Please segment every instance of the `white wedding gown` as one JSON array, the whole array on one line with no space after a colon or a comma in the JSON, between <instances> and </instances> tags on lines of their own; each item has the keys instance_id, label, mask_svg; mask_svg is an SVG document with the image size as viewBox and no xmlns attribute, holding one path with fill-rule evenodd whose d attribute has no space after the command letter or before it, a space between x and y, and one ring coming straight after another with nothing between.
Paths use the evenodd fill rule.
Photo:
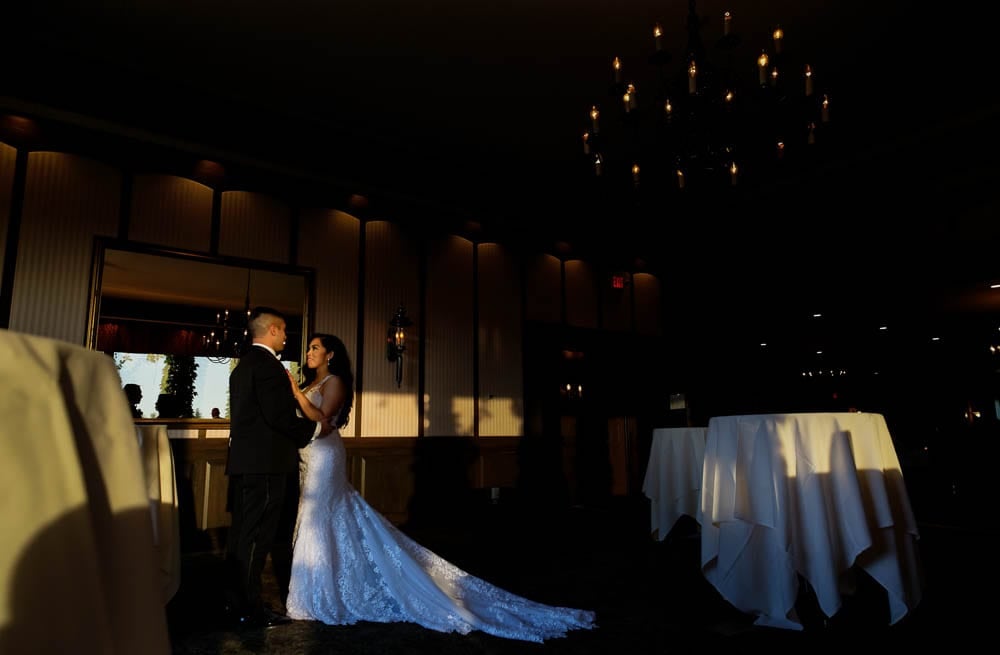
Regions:
<instances>
[{"instance_id":1,"label":"white wedding gown","mask_svg":"<svg viewBox=\"0 0 1000 655\"><path fill-rule=\"evenodd\" d=\"M292 570L286 607L289 618L304 620L314 620L333 625L352 624L358 621L387 622L412 622L437 631L465 633L478 630L501 637L538 642L565 635L568 630L595 627L595 614L589 611L545 605L514 595L462 570L409 538L369 505L347 480L345 448L337 430L301 449L301 495L295 531ZM306 394L313 405L320 406L320 393L313 391Z\"/></svg>"}]
</instances>

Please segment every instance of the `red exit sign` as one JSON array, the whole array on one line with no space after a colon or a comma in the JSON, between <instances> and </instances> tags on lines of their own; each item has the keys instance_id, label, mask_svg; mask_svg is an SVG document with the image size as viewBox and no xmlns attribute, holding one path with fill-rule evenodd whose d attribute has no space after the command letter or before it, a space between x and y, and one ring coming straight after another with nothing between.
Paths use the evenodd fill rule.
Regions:
<instances>
[{"instance_id":1,"label":"red exit sign","mask_svg":"<svg viewBox=\"0 0 1000 655\"><path fill-rule=\"evenodd\" d=\"M630 276L626 273L617 273L611 275L611 285L612 289L624 290L628 285Z\"/></svg>"}]
</instances>

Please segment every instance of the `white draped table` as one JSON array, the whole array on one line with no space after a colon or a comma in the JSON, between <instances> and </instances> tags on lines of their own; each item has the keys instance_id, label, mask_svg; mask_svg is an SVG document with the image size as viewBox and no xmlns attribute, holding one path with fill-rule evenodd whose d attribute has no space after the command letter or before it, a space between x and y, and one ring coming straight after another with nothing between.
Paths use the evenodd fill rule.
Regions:
<instances>
[{"instance_id":1,"label":"white draped table","mask_svg":"<svg viewBox=\"0 0 1000 655\"><path fill-rule=\"evenodd\" d=\"M700 495L707 428L703 427L654 428L649 458L643 485L643 493L651 501L650 529L654 537L660 540L665 538L682 515L690 516L700 523Z\"/></svg>"},{"instance_id":2,"label":"white draped table","mask_svg":"<svg viewBox=\"0 0 1000 655\"><path fill-rule=\"evenodd\" d=\"M715 417L710 419L705 452L701 501L702 525L701 566L706 579L737 609L757 616L756 624L792 629L803 629L795 611L799 574L813 587L821 610L830 618L841 608L841 594L849 589L854 566L864 570L887 591L890 623L896 623L921 600L921 575L917 549L918 532L897 457L884 417L869 413L806 413L800 414Z\"/></svg>"},{"instance_id":3,"label":"white draped table","mask_svg":"<svg viewBox=\"0 0 1000 655\"><path fill-rule=\"evenodd\" d=\"M179 589L181 564L179 508L175 466L166 424L144 424L136 426L136 436L139 444L147 495L149 499L153 533L153 541L160 575L163 603L169 602Z\"/></svg>"},{"instance_id":4,"label":"white draped table","mask_svg":"<svg viewBox=\"0 0 1000 655\"><path fill-rule=\"evenodd\" d=\"M150 520L150 500L131 413L113 361L107 355L63 342L0 330L0 531L0 653L72 653L82 655L166 655L170 650L163 591Z\"/></svg>"}]
</instances>

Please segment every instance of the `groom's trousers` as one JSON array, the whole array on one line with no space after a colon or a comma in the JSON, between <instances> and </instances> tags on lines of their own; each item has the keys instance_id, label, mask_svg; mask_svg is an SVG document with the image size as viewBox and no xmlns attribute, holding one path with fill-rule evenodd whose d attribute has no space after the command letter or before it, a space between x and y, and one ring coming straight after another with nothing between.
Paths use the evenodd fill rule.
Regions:
<instances>
[{"instance_id":1,"label":"groom's trousers","mask_svg":"<svg viewBox=\"0 0 1000 655\"><path fill-rule=\"evenodd\" d=\"M231 494L232 523L227 544L228 587L227 600L232 610L240 614L246 614L258 611L263 607L261 577L268 555L273 547L285 501L288 474L239 474L230 476Z\"/></svg>"}]
</instances>

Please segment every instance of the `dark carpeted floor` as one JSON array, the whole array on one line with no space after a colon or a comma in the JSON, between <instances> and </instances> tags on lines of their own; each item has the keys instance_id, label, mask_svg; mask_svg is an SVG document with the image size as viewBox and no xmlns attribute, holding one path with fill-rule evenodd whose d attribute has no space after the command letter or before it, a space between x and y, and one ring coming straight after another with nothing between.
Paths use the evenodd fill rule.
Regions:
<instances>
[{"instance_id":1,"label":"dark carpeted floor","mask_svg":"<svg viewBox=\"0 0 1000 655\"><path fill-rule=\"evenodd\" d=\"M684 518L663 543L648 537L648 504L641 499L618 499L601 507L538 508L514 504L484 505L467 516L403 526L405 532L465 570L516 593L551 604L596 610L599 627L540 644L506 640L479 633L463 635L437 633L413 624L359 624L352 626L331 626L310 622L297 622L264 630L237 631L229 629L219 611L222 582L221 558L215 552L184 556L181 588L168 607L173 653L188 655L223 653L367 654L402 653L442 655L505 655L518 653L627 654L666 653L693 646L709 652L756 646L774 651L827 650L879 646L908 649L942 637L972 640L987 624L988 593L995 589L991 560L1000 533L922 524L920 550L926 581L923 602L895 626L888 626L886 598L878 585L860 575L857 593L846 598L841 612L828 620L819 613L807 590L800 594L799 613L807 629L801 632L752 627L752 619L736 611L700 576L698 526ZM267 575L267 592L273 605L280 607L276 583Z\"/></svg>"}]
</instances>

